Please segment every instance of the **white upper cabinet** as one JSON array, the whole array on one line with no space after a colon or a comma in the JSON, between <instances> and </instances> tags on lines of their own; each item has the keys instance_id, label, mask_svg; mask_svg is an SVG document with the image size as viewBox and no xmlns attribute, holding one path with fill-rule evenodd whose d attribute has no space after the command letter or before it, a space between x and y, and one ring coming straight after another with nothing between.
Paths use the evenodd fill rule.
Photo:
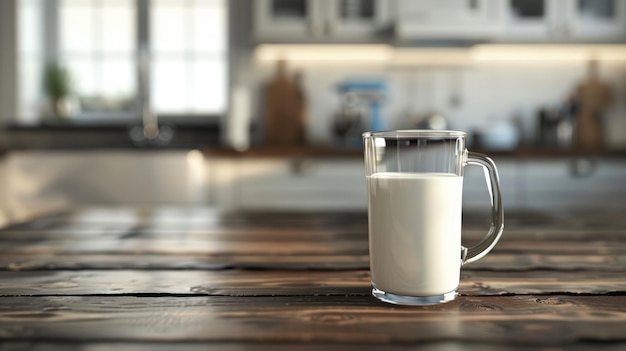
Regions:
<instances>
[{"instance_id":1,"label":"white upper cabinet","mask_svg":"<svg viewBox=\"0 0 626 351\"><path fill-rule=\"evenodd\" d=\"M254 26L256 39L260 41L288 41L292 40L305 41L338 41L345 40L368 41L390 32L392 0L254 0L255 22Z\"/></svg>"},{"instance_id":2,"label":"white upper cabinet","mask_svg":"<svg viewBox=\"0 0 626 351\"><path fill-rule=\"evenodd\" d=\"M501 34L500 39L505 41L509 40L558 41L566 42L571 41L613 41L626 37L626 2L622 0L507 0L503 16L505 20L505 29Z\"/></svg>"},{"instance_id":3,"label":"white upper cabinet","mask_svg":"<svg viewBox=\"0 0 626 351\"><path fill-rule=\"evenodd\" d=\"M254 3L254 22L255 34L257 38L276 39L302 38L305 37L319 37L323 34L322 11L320 7L319 1L309 0L256 0Z\"/></svg>"},{"instance_id":4,"label":"white upper cabinet","mask_svg":"<svg viewBox=\"0 0 626 351\"><path fill-rule=\"evenodd\" d=\"M626 38L626 2L622 0L577 0L573 9L572 16L572 34L577 38L593 40L612 39L616 40Z\"/></svg>"},{"instance_id":5,"label":"white upper cabinet","mask_svg":"<svg viewBox=\"0 0 626 351\"><path fill-rule=\"evenodd\" d=\"M254 0L255 38L260 42L365 42L427 40L468 40L510 42L604 42L623 41L626 37L626 0Z\"/></svg>"},{"instance_id":6,"label":"white upper cabinet","mask_svg":"<svg viewBox=\"0 0 626 351\"><path fill-rule=\"evenodd\" d=\"M427 0L399 0L397 5L396 32L397 36L400 40L413 39L483 39L496 36L501 30L501 0L441 0L437 1Z\"/></svg>"},{"instance_id":7,"label":"white upper cabinet","mask_svg":"<svg viewBox=\"0 0 626 351\"><path fill-rule=\"evenodd\" d=\"M505 30L502 34L502 38L513 39L548 39L554 36L558 36L561 32L567 30L561 25L564 21L564 9L558 10L556 1L544 0L506 0L506 7L504 8Z\"/></svg>"},{"instance_id":8,"label":"white upper cabinet","mask_svg":"<svg viewBox=\"0 0 626 351\"><path fill-rule=\"evenodd\" d=\"M331 36L346 38L360 38L369 37L373 38L383 35L390 34L392 22L391 11L393 6L393 2L388 0L329 0L326 7L327 13L327 34Z\"/></svg>"}]
</instances>

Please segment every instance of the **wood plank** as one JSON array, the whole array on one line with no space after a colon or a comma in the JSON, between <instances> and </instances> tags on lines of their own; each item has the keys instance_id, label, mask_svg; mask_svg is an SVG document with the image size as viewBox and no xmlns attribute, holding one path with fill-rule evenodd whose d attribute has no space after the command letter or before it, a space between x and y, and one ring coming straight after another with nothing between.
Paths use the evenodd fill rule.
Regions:
<instances>
[{"instance_id":1,"label":"wood plank","mask_svg":"<svg viewBox=\"0 0 626 351\"><path fill-rule=\"evenodd\" d=\"M194 341L190 343L176 342L159 343L151 342L94 342L20 341L13 341L0 344L0 351L19 351L23 350L36 351L108 351L112 350L121 351L232 351L254 350L261 351L317 351L321 350L332 351L377 351L381 350L390 351L449 351L454 350L505 351L536 351L542 349L526 345L514 345L505 342L500 344L473 342L437 341L433 342L413 342L409 344L389 344L381 345L377 344L351 343L338 344L305 342L297 343L256 342L242 343L201 342ZM549 345L548 351L586 351L590 350L605 351L623 351L626 347L626 343L616 342L609 343L595 342L582 342L577 344L555 345Z\"/></svg>"},{"instance_id":2,"label":"wood plank","mask_svg":"<svg viewBox=\"0 0 626 351\"><path fill-rule=\"evenodd\" d=\"M208 226L207 230L217 225L221 227L241 226L262 226L277 227L290 226L294 227L339 228L362 227L367 225L367 215L366 211L344 212L257 212L221 212L212 208L82 208L58 214L40 217L29 222L11 226L9 230L26 230L56 228L66 226L86 225L90 227L124 225L160 228L174 226L201 229L203 224ZM549 212L515 210L506 212L505 222L507 229L519 228L552 229L585 229L591 231L595 229L622 229L626 227L626 213L621 211ZM489 216L488 212L465 210L464 215L464 223L470 227L483 227L489 223Z\"/></svg>"},{"instance_id":3,"label":"wood plank","mask_svg":"<svg viewBox=\"0 0 626 351\"><path fill-rule=\"evenodd\" d=\"M538 228L518 227L518 228L506 226L501 240L506 241L532 240L539 241L600 241L626 241L626 226L622 228L609 228L605 227L597 228L566 228L560 227L556 228L548 227ZM467 242L482 239L486 232L486 229L479 229L472 227L463 230L463 240Z\"/></svg>"},{"instance_id":4,"label":"wood plank","mask_svg":"<svg viewBox=\"0 0 626 351\"><path fill-rule=\"evenodd\" d=\"M139 225L152 227L185 226L200 228L204 225L211 227L218 225L223 227L234 226L239 227L253 225L279 227L287 226L296 227L351 227L355 225L367 225L367 213L363 211L319 212L278 212L274 211L266 212L259 211L251 212L226 212L211 208L125 208L114 207L110 208L85 208L75 209L62 213L39 217L24 223L17 224L10 226L7 230L27 230L53 228L59 228L81 224L92 226Z\"/></svg>"},{"instance_id":5,"label":"wood plank","mask_svg":"<svg viewBox=\"0 0 626 351\"><path fill-rule=\"evenodd\" d=\"M134 254L82 254L49 255L7 254L0 256L0 270L22 271L37 270L115 270L123 269L144 270L216 270L233 268L250 269L310 270L328 270L369 269L369 255L306 255L302 254L294 255L219 255L195 254L176 255Z\"/></svg>"},{"instance_id":6,"label":"wood plank","mask_svg":"<svg viewBox=\"0 0 626 351\"><path fill-rule=\"evenodd\" d=\"M620 241L616 242L597 240L599 241L584 241L572 240L568 241L550 240L536 241L538 240L511 240L504 238L495 246L492 252L496 252L501 254L508 253L525 253L532 252L536 254L551 255L551 254L574 255L601 254L622 254L626 253L626 241Z\"/></svg>"},{"instance_id":7,"label":"wood plank","mask_svg":"<svg viewBox=\"0 0 626 351\"><path fill-rule=\"evenodd\" d=\"M208 208L186 208L140 209L98 208L73 211L55 216L47 216L4 229L7 231L21 231L54 230L58 231L101 230L117 230L133 227L141 230L180 229L193 230L212 229L279 228L351 229L367 232L367 213L362 211L352 212L283 213L277 212L222 212ZM567 232L594 232L611 231L624 234L626 226L626 213L617 211L579 213L575 212L565 212L543 213L517 210L506 212L506 229L510 236L520 228L524 231L541 233L555 231L567 236ZM487 228L489 223L488 214L474 211L464 211L464 224L466 229Z\"/></svg>"},{"instance_id":8,"label":"wood plank","mask_svg":"<svg viewBox=\"0 0 626 351\"><path fill-rule=\"evenodd\" d=\"M462 270L461 275L460 293L467 295L496 295L519 294L626 294L626 282L623 272L572 271L574 272L543 271L517 272L513 274L510 272L468 271Z\"/></svg>"},{"instance_id":9,"label":"wood plank","mask_svg":"<svg viewBox=\"0 0 626 351\"><path fill-rule=\"evenodd\" d=\"M49 255L5 254L0 257L0 270L22 271L35 270L115 270L123 269L136 270L215 270L232 268L249 269L310 270L326 270L369 269L369 259L368 255L229 255L188 254L184 255L126 254L79 254ZM484 270L516 272L538 270L573 271L587 270L606 271L626 271L626 254L566 255L512 254L501 254L496 251L491 253L482 259L464 267L464 271Z\"/></svg>"},{"instance_id":10,"label":"wood plank","mask_svg":"<svg viewBox=\"0 0 626 351\"><path fill-rule=\"evenodd\" d=\"M548 296L462 297L448 304L420 307L400 307L384 304L366 296L343 297L183 297L91 297L4 297L0 310L0 334L4 340L51 340L139 342L195 342L364 343L372 344L456 342L510 344L529 346L563 346L580 342L625 343L624 322L626 318L626 296Z\"/></svg>"},{"instance_id":11,"label":"wood plank","mask_svg":"<svg viewBox=\"0 0 626 351\"><path fill-rule=\"evenodd\" d=\"M603 253L582 255L576 254L551 254L517 253L512 254L506 253L500 253L499 250L494 250L480 260L464 266L463 270L468 271L481 270L504 271L514 272L538 270L573 271L587 270L594 271L626 271L626 256L622 254L601 254Z\"/></svg>"},{"instance_id":12,"label":"wood plank","mask_svg":"<svg viewBox=\"0 0 626 351\"><path fill-rule=\"evenodd\" d=\"M57 228L29 230L0 230L0 238L5 241L79 240L126 239L158 239L181 238L191 239L253 240L260 238L289 241L294 240L368 240L367 227L355 228L332 228L286 227L282 228L270 227L230 227L218 225L211 228L195 228L183 225L161 226L157 228L151 227L121 225L117 226L104 225L98 226L91 226L87 224L78 224ZM529 240L570 241L626 241L626 227L618 229L602 228L594 229L534 228L511 228L507 227L502 240L507 241L523 239ZM486 229L470 228L463 229L463 238L465 242L479 241L485 235Z\"/></svg>"},{"instance_id":13,"label":"wood plank","mask_svg":"<svg viewBox=\"0 0 626 351\"><path fill-rule=\"evenodd\" d=\"M67 234L86 232L100 232L105 233L109 231L122 231L130 229L149 232L170 231L214 231L217 229L246 231L255 230L272 230L270 229L295 231L306 230L316 230L320 231L329 230L354 231L367 232L367 218L357 222L348 222L344 223L334 222L292 221L283 222L259 221L259 223L249 220L242 219L238 221L232 220L218 219L220 218L205 222L184 222L170 221L150 223L89 223L73 222L56 224L45 227L39 225L30 227L26 224L19 227L8 227L1 230L3 232L30 234L36 234L40 232L48 232L58 234L69 233Z\"/></svg>"},{"instance_id":14,"label":"wood plank","mask_svg":"<svg viewBox=\"0 0 626 351\"><path fill-rule=\"evenodd\" d=\"M369 276L367 271L310 272L292 271L249 271L227 270L225 271L153 271L149 272L133 271L86 271L32 272L0 272L0 296L71 295L91 295L124 294L139 295L153 294L249 296L294 295L370 295Z\"/></svg>"},{"instance_id":15,"label":"wood plank","mask_svg":"<svg viewBox=\"0 0 626 351\"><path fill-rule=\"evenodd\" d=\"M6 230L0 232L0 237L4 241L34 241L57 240L79 240L83 241L109 239L169 239L173 238L203 240L227 240L238 241L255 240L262 238L266 240L289 241L297 241L310 240L314 241L329 240L368 240L367 228L358 231L347 229L288 228L267 228L263 227L253 228L232 228L218 227L210 229L192 229L184 227L167 228L163 227L159 228L125 227L104 227L74 228L53 228L44 230L14 231Z\"/></svg>"},{"instance_id":16,"label":"wood plank","mask_svg":"<svg viewBox=\"0 0 626 351\"><path fill-rule=\"evenodd\" d=\"M84 253L95 254L134 254L138 255L153 254L188 255L200 254L213 255L368 255L368 240L339 239L335 240L293 240L278 243L274 240L261 237L248 240L180 238L173 237L169 239L142 239L132 238L121 240L115 238L87 240L51 240L30 242L14 241L4 241L0 251L0 255L8 254L35 255L59 255ZM575 241L544 240L540 242L536 240L514 240L503 238L492 251L499 254L525 254L531 252L535 254L550 255L626 255L626 240L614 242L602 241Z\"/></svg>"},{"instance_id":17,"label":"wood plank","mask_svg":"<svg viewBox=\"0 0 626 351\"><path fill-rule=\"evenodd\" d=\"M269 270L265 271L237 270L213 271L58 271L0 272L0 296L71 295L113 295L117 294L140 295L171 294L179 295L266 296L282 295L287 296L304 296L317 295L336 296L357 295L366 296L370 294L370 276L368 270L330 271L287 271ZM626 294L626 283L623 272L596 272L590 271L568 272L539 271L518 273L481 271L462 271L459 294L470 296L479 296L517 294Z\"/></svg>"},{"instance_id":18,"label":"wood plank","mask_svg":"<svg viewBox=\"0 0 626 351\"><path fill-rule=\"evenodd\" d=\"M619 219L601 224L608 216L586 216L564 225L569 216L521 217L510 222L501 243L484 259L463 268L460 298L446 305L417 308L391 306L378 302L370 296L367 249L367 228L363 213L339 216L248 214L227 214L203 211L150 211L120 219L111 212L87 212L73 219L69 215L51 226L45 223L0 231L0 267L9 270L0 273L0 351L4 346L49 349L51 343L63 349L77 345L81 349L148 349L158 344L161 348L258 349L366 349L393 343L399 350L429 347L435 350L455 348L508 349L512 341L521 348L550 347L556 349L598 349L625 346L626 294L626 225ZM480 218L469 218L466 242L482 237Z\"/></svg>"},{"instance_id":19,"label":"wood plank","mask_svg":"<svg viewBox=\"0 0 626 351\"><path fill-rule=\"evenodd\" d=\"M261 238L250 241L204 240L182 238L162 239L131 239L124 240L93 240L87 241L67 240L31 242L4 242L0 250L0 254L47 255L57 255L81 253L100 254L168 254L173 255L206 254L239 255L247 254L266 255L296 255L307 254L312 255L353 254L360 255L368 253L368 244L366 240L310 241L292 241L284 243L278 243L273 240Z\"/></svg>"}]
</instances>

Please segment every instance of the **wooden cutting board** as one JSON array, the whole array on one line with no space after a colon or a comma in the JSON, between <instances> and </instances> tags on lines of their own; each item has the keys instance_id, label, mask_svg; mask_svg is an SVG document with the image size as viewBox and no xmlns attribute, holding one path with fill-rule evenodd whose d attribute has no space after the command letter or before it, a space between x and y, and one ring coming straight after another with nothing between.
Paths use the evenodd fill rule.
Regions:
<instances>
[{"instance_id":1,"label":"wooden cutting board","mask_svg":"<svg viewBox=\"0 0 626 351\"><path fill-rule=\"evenodd\" d=\"M276 75L265 85L264 108L264 133L266 145L298 145L304 143L305 115L305 95L299 84L298 79L299 75L292 77L288 75L286 63L280 61L277 65Z\"/></svg>"},{"instance_id":2,"label":"wooden cutting board","mask_svg":"<svg viewBox=\"0 0 626 351\"><path fill-rule=\"evenodd\" d=\"M611 88L597 77L597 64L592 61L589 65L589 77L578 86L576 93L576 98L579 104L577 119L576 136L576 145L581 148L601 148L604 144L604 138L603 121L604 115L611 102Z\"/></svg>"}]
</instances>

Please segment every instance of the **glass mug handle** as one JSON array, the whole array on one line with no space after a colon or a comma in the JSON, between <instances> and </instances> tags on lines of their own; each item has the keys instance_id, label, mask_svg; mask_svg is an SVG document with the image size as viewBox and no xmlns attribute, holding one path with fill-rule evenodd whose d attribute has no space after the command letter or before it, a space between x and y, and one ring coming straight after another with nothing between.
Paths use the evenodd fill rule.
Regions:
<instances>
[{"instance_id":1,"label":"glass mug handle","mask_svg":"<svg viewBox=\"0 0 626 351\"><path fill-rule=\"evenodd\" d=\"M487 181L487 185L491 201L491 206L492 220L490 229L483 239L477 244L468 248L462 247L461 260L462 264L470 263L478 260L485 256L496 244L503 233L504 225L504 214L502 205L500 181L495 163L487 156L479 153L469 152L465 149L465 164L481 166L485 171L485 177Z\"/></svg>"}]
</instances>

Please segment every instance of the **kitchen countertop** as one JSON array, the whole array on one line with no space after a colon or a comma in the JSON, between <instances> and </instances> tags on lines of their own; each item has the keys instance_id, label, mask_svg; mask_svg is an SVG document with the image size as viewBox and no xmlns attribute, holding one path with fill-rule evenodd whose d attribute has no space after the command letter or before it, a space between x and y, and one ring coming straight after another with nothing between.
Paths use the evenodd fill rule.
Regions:
<instances>
[{"instance_id":1,"label":"kitchen countertop","mask_svg":"<svg viewBox=\"0 0 626 351\"><path fill-rule=\"evenodd\" d=\"M287 147L275 146L260 146L241 151L227 148L203 148L206 155L210 156L234 158L351 158L363 158L363 150L359 148L323 147L307 146L291 146ZM588 157L593 158L597 157L606 158L626 158L626 150L616 149L615 150L609 149L587 150L583 149L563 149L531 147L522 147L512 150L500 150L474 149L470 147L469 150L485 154L494 157L523 158L573 158Z\"/></svg>"},{"instance_id":2,"label":"kitchen countertop","mask_svg":"<svg viewBox=\"0 0 626 351\"><path fill-rule=\"evenodd\" d=\"M162 146L145 143L135 143L130 139L130 129L139 125L135 124L101 125L88 124L82 125L68 125L64 124L45 126L9 126L4 129L0 130L0 148L8 152L15 150L65 150L69 151L76 150L126 149L149 150L176 149L188 149L208 147L218 147L220 143L220 127L216 123L205 123L203 124L189 124L175 125L173 138L168 145Z\"/></svg>"},{"instance_id":3,"label":"kitchen countertop","mask_svg":"<svg viewBox=\"0 0 626 351\"><path fill-rule=\"evenodd\" d=\"M174 137L169 145L152 145L148 143L133 143L129 135L130 125L58 125L34 127L10 126L0 131L0 156L15 150L54 150L71 151L94 150L140 150L147 151L200 149L208 156L239 158L363 158L362 148L349 148L338 145L324 145L268 146L256 145L246 150L240 151L223 146L220 134L220 126L214 123L208 124L184 124L175 126ZM626 149L599 149L593 150L548 148L525 146L510 150L475 149L470 146L470 150L496 157L521 158L578 158L583 157L626 158Z\"/></svg>"},{"instance_id":4,"label":"kitchen countertop","mask_svg":"<svg viewBox=\"0 0 626 351\"><path fill-rule=\"evenodd\" d=\"M366 212L309 213L227 213L208 208L90 208L42 217L0 230L0 340L2 349L73 350L250 350L362 350L379 349L402 350L426 347L430 350L470 349L489 350L550 348L557 350L583 349L610 350L625 349L626 297L626 213L562 212L556 213L512 212L507 215L505 234L494 250L482 260L463 267L459 297L451 303L422 307L404 307L385 304L370 297ZM487 226L481 213L464 213L464 242L479 240Z\"/></svg>"}]
</instances>

